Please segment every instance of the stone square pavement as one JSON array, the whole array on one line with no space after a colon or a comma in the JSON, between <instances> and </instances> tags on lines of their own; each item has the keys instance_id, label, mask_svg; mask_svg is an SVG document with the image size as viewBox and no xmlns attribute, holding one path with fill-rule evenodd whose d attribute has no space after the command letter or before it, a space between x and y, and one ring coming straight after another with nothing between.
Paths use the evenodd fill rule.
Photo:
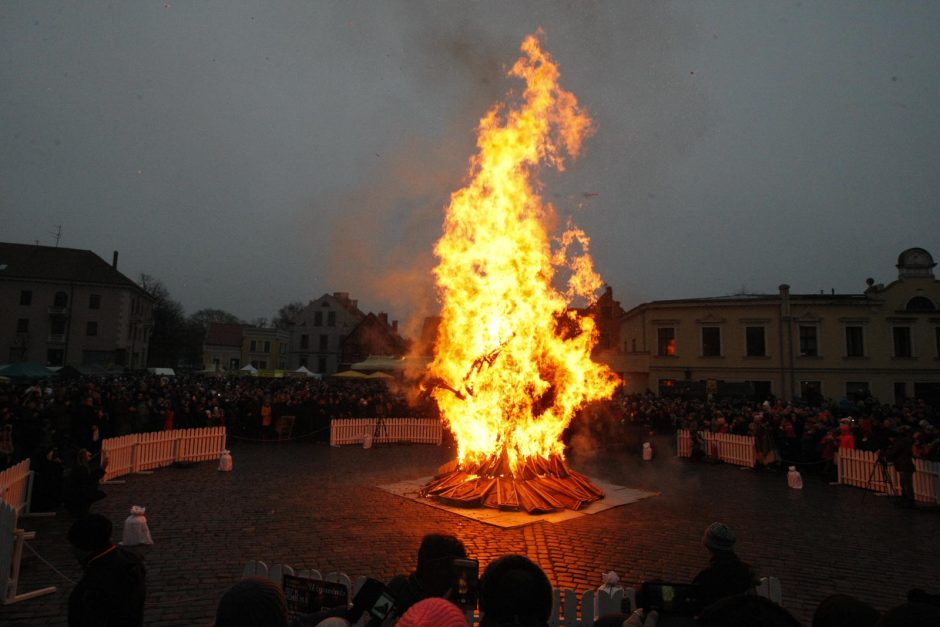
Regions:
<instances>
[{"instance_id":1,"label":"stone square pavement","mask_svg":"<svg viewBox=\"0 0 940 627\"><path fill-rule=\"evenodd\" d=\"M400 445L367 449L303 442L253 444L233 443L234 472L220 473L212 462L124 477L125 482L105 486L108 497L92 508L113 520L117 539L131 505L145 505L154 543L147 555L148 591L145 624L156 626L210 625L219 595L238 578L245 562L252 559L384 579L413 570L420 538L428 532L449 532L461 538L482 566L504 553L526 554L542 566L555 586L582 590L600 585L602 572L617 570L624 584L636 586L647 579L690 581L709 557L700 542L704 527L718 519L731 525L738 534L738 553L760 573L781 579L784 605L807 626L818 601L835 592L853 594L883 610L900 603L911 586L940 593L939 512L901 509L889 499L806 475L803 491L788 490L785 475L739 469L733 466L696 464L674 457L668 440L661 441L654 461L643 463L637 453L602 453L592 458L570 460L575 469L609 483L662 493L627 505L557 523L538 522L519 528L500 528L390 494L376 486L427 476L454 454L444 446ZM21 526L38 534L28 545L57 571L26 550L19 592L50 585L59 586L57 593L0 608L0 624L9 627L24 625L65 625L68 594L81 572L64 539L70 520L63 512L53 518L21 518Z\"/></svg>"}]
</instances>

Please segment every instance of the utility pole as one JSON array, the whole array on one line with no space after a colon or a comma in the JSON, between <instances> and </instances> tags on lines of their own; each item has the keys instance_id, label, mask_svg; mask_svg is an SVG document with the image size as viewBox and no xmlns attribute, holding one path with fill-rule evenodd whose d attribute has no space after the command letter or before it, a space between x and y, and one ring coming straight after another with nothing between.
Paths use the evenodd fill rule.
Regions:
<instances>
[{"instance_id":1,"label":"utility pole","mask_svg":"<svg viewBox=\"0 0 940 627\"><path fill-rule=\"evenodd\" d=\"M57 231L55 232L50 233L55 236L55 247L58 247L60 239L61 239L62 231L62 225L58 225L57 227Z\"/></svg>"}]
</instances>

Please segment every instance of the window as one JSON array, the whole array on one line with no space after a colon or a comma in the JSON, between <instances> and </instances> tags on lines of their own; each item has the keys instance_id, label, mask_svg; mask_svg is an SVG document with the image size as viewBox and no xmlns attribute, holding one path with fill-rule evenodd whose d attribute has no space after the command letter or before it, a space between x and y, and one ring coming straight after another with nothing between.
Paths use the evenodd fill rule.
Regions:
<instances>
[{"instance_id":1,"label":"window","mask_svg":"<svg viewBox=\"0 0 940 627\"><path fill-rule=\"evenodd\" d=\"M250 346L249 348L250 352L256 352L257 350L257 343L254 339L250 341ZM252 362L253 364L254 366L254 362Z\"/></svg>"},{"instance_id":2,"label":"window","mask_svg":"<svg viewBox=\"0 0 940 627\"><path fill-rule=\"evenodd\" d=\"M937 310L933 302L927 298L922 296L917 296L908 301L906 307L906 311L911 312L932 312Z\"/></svg>"},{"instance_id":3,"label":"window","mask_svg":"<svg viewBox=\"0 0 940 627\"><path fill-rule=\"evenodd\" d=\"M720 327L702 327L702 356L708 357L721 356L721 331Z\"/></svg>"},{"instance_id":4,"label":"window","mask_svg":"<svg viewBox=\"0 0 940 627\"><path fill-rule=\"evenodd\" d=\"M894 382L893 386L894 390L894 395L895 405L900 406L904 403L907 398L906 387L906 382Z\"/></svg>"},{"instance_id":5,"label":"window","mask_svg":"<svg viewBox=\"0 0 940 627\"><path fill-rule=\"evenodd\" d=\"M265 360L261 360L256 363L258 363L257 368L260 369L267 369L267 361Z\"/></svg>"},{"instance_id":6,"label":"window","mask_svg":"<svg viewBox=\"0 0 940 627\"><path fill-rule=\"evenodd\" d=\"M63 335L65 332L65 318L62 316L51 316L50 319L50 330L51 334L56 335Z\"/></svg>"},{"instance_id":7,"label":"window","mask_svg":"<svg viewBox=\"0 0 940 627\"><path fill-rule=\"evenodd\" d=\"M822 400L821 385L821 381L800 381L800 395L802 399L810 403L816 403Z\"/></svg>"},{"instance_id":8,"label":"window","mask_svg":"<svg viewBox=\"0 0 940 627\"><path fill-rule=\"evenodd\" d=\"M323 318L322 311L318 311L314 313L314 326L318 327L323 325Z\"/></svg>"},{"instance_id":9,"label":"window","mask_svg":"<svg viewBox=\"0 0 940 627\"><path fill-rule=\"evenodd\" d=\"M66 308L68 301L68 295L64 292L60 291L55 294L54 299L53 306L57 308Z\"/></svg>"},{"instance_id":10,"label":"window","mask_svg":"<svg viewBox=\"0 0 940 627\"><path fill-rule=\"evenodd\" d=\"M334 311L329 311L328 314L328 318L327 325L331 327L336 326L336 312Z\"/></svg>"},{"instance_id":11,"label":"window","mask_svg":"<svg viewBox=\"0 0 940 627\"><path fill-rule=\"evenodd\" d=\"M23 290L20 294L20 306L27 306L31 305L32 295L32 290Z\"/></svg>"},{"instance_id":12,"label":"window","mask_svg":"<svg viewBox=\"0 0 940 627\"><path fill-rule=\"evenodd\" d=\"M268 353L270 352L270 348L271 344L270 341L265 341L264 344L264 348L263 352Z\"/></svg>"},{"instance_id":13,"label":"window","mask_svg":"<svg viewBox=\"0 0 940 627\"><path fill-rule=\"evenodd\" d=\"M327 359L324 357L320 357L318 360L318 368L317 372L322 373L326 373L327 369Z\"/></svg>"},{"instance_id":14,"label":"window","mask_svg":"<svg viewBox=\"0 0 940 627\"><path fill-rule=\"evenodd\" d=\"M52 366L62 366L64 358L64 351L61 349L48 349L47 352L47 358L46 356L47 365Z\"/></svg>"},{"instance_id":15,"label":"window","mask_svg":"<svg viewBox=\"0 0 940 627\"><path fill-rule=\"evenodd\" d=\"M300 340L300 349L305 350L309 348L309 335L305 334L302 334Z\"/></svg>"},{"instance_id":16,"label":"window","mask_svg":"<svg viewBox=\"0 0 940 627\"><path fill-rule=\"evenodd\" d=\"M229 369L231 370L235 370L239 369L240 365L240 361L239 358L230 358L229 363Z\"/></svg>"},{"instance_id":17,"label":"window","mask_svg":"<svg viewBox=\"0 0 940 627\"><path fill-rule=\"evenodd\" d=\"M866 399L870 397L869 382L853 382L851 381L846 383L846 397L851 400L856 401Z\"/></svg>"},{"instance_id":18,"label":"window","mask_svg":"<svg viewBox=\"0 0 940 627\"><path fill-rule=\"evenodd\" d=\"M101 305L101 295L97 294L91 294L89 297L89 309L96 310L100 309Z\"/></svg>"},{"instance_id":19,"label":"window","mask_svg":"<svg viewBox=\"0 0 940 627\"><path fill-rule=\"evenodd\" d=\"M328 335L319 335L319 351L328 351Z\"/></svg>"},{"instance_id":20,"label":"window","mask_svg":"<svg viewBox=\"0 0 940 627\"><path fill-rule=\"evenodd\" d=\"M98 323L95 321L88 321L86 324L86 336L98 336Z\"/></svg>"},{"instance_id":21,"label":"window","mask_svg":"<svg viewBox=\"0 0 940 627\"><path fill-rule=\"evenodd\" d=\"M893 327L894 356L900 358L908 358L913 357L911 334L911 327Z\"/></svg>"},{"instance_id":22,"label":"window","mask_svg":"<svg viewBox=\"0 0 940 627\"><path fill-rule=\"evenodd\" d=\"M658 356L672 356L676 355L676 351L675 328L670 327L668 328L661 328L657 329L658 347Z\"/></svg>"},{"instance_id":23,"label":"window","mask_svg":"<svg viewBox=\"0 0 940 627\"><path fill-rule=\"evenodd\" d=\"M865 355L864 344L864 338L863 327L859 326L845 326L846 346L846 357L862 357Z\"/></svg>"},{"instance_id":24,"label":"window","mask_svg":"<svg viewBox=\"0 0 940 627\"><path fill-rule=\"evenodd\" d=\"M757 357L766 356L765 328L762 326L749 326L745 328L746 340L746 356Z\"/></svg>"},{"instance_id":25,"label":"window","mask_svg":"<svg viewBox=\"0 0 940 627\"><path fill-rule=\"evenodd\" d=\"M29 329L29 319L25 318L17 319L17 323L16 330L17 333L28 333Z\"/></svg>"},{"instance_id":26,"label":"window","mask_svg":"<svg viewBox=\"0 0 940 627\"><path fill-rule=\"evenodd\" d=\"M818 356L818 331L817 326L799 325L799 350L801 356L812 357Z\"/></svg>"}]
</instances>

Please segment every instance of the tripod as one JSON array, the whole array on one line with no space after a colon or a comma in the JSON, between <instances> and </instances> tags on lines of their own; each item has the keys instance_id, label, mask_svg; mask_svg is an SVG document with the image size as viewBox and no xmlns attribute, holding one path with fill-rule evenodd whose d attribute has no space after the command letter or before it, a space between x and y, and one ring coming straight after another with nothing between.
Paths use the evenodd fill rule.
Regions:
<instances>
[{"instance_id":1,"label":"tripod","mask_svg":"<svg viewBox=\"0 0 940 627\"><path fill-rule=\"evenodd\" d=\"M866 489L874 491L876 484L884 484L885 488L885 496L894 497L898 496L896 488L890 477L888 470L888 462L880 451L869 475L866 485Z\"/></svg>"},{"instance_id":2,"label":"tripod","mask_svg":"<svg viewBox=\"0 0 940 627\"><path fill-rule=\"evenodd\" d=\"M384 416L380 416L377 417L373 432L372 437L373 446L377 446L379 441L379 437L384 434L387 441L389 435L387 426L384 422Z\"/></svg>"}]
</instances>

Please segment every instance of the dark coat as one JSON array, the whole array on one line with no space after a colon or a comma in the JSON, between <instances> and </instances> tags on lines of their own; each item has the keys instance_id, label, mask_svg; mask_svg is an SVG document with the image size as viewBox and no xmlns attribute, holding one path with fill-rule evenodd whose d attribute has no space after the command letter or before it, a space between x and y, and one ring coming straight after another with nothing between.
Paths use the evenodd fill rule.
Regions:
<instances>
[{"instance_id":1,"label":"dark coat","mask_svg":"<svg viewBox=\"0 0 940 627\"><path fill-rule=\"evenodd\" d=\"M751 591L758 583L757 579L750 566L742 561L733 551L714 553L708 566L695 577L693 583L699 586L699 597L703 608L722 598Z\"/></svg>"},{"instance_id":2,"label":"dark coat","mask_svg":"<svg viewBox=\"0 0 940 627\"><path fill-rule=\"evenodd\" d=\"M68 609L68 627L142 627L146 589L145 569L139 557L113 544L108 550L93 557L84 564L84 574L69 596Z\"/></svg>"}]
</instances>

